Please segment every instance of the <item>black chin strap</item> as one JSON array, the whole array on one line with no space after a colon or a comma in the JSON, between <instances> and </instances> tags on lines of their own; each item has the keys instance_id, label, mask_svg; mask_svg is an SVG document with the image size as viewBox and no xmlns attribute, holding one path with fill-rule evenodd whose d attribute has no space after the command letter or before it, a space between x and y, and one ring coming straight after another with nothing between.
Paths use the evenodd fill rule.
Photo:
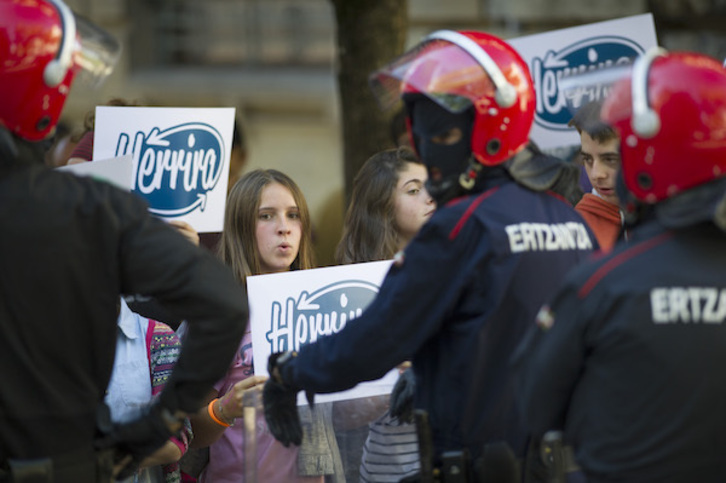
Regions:
<instances>
[{"instance_id":1,"label":"black chin strap","mask_svg":"<svg viewBox=\"0 0 726 483\"><path fill-rule=\"evenodd\" d=\"M621 168L616 175L615 190L624 219L624 225L626 228L635 226L644 220L652 216L653 207L650 205L643 203L636 199L626 186Z\"/></svg>"},{"instance_id":2,"label":"black chin strap","mask_svg":"<svg viewBox=\"0 0 726 483\"><path fill-rule=\"evenodd\" d=\"M475 185L478 177L484 166L476 160L472 155L469 159L469 163L468 167L465 172L461 173L459 177L459 185L466 191L470 191Z\"/></svg>"}]
</instances>

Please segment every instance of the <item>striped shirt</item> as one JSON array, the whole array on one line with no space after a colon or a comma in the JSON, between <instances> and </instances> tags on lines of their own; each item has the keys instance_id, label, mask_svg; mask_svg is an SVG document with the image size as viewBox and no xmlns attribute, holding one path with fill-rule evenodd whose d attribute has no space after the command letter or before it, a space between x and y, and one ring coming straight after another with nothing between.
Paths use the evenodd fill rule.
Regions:
<instances>
[{"instance_id":1,"label":"striped shirt","mask_svg":"<svg viewBox=\"0 0 726 483\"><path fill-rule=\"evenodd\" d=\"M386 412L383 416L369 425L370 431L364 446L360 470L360 479L362 483L374 482L389 483L398 482L403 478L417 473L420 468L418 445L418 441L415 424L401 423Z\"/></svg>"}]
</instances>

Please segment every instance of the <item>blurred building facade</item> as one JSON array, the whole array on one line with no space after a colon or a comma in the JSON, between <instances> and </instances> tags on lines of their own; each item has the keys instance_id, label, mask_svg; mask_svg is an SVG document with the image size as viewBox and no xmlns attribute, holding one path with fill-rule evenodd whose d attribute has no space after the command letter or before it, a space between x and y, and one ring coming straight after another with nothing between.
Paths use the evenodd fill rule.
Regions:
<instances>
[{"instance_id":1,"label":"blurred building facade","mask_svg":"<svg viewBox=\"0 0 726 483\"><path fill-rule=\"evenodd\" d=\"M302 187L312 211L318 259L323 266L331 263L343 220L343 169L339 105L335 74L335 22L330 0L84 0L66 0L70 7L115 33L124 43L124 53L116 71L99 92L72 91L66 112L66 120L79 125L86 112L116 96L145 105L183 107L235 107L247 155L245 170L261 167L279 169L291 175ZM648 12L654 13L659 43L667 48L697 50L723 59L726 55L726 2L720 0L497 0L409 0L409 45L435 29L480 29L508 38Z\"/></svg>"}]
</instances>

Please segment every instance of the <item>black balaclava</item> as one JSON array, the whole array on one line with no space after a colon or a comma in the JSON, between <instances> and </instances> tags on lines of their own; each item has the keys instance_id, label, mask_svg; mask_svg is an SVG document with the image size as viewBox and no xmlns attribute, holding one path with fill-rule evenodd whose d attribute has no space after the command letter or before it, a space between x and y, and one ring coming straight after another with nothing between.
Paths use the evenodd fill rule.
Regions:
<instances>
[{"instance_id":1,"label":"black balaclava","mask_svg":"<svg viewBox=\"0 0 726 483\"><path fill-rule=\"evenodd\" d=\"M471 136L474 119L474 112L473 107L457 114L451 112L422 94L404 95L410 119L413 137L412 141L418 155L428 169L428 179L425 186L427 190L440 206L465 192L459 181L460 175L467 171L471 157ZM459 128L462 133L461 139L454 144L446 145L432 142L432 138L453 128Z\"/></svg>"}]
</instances>

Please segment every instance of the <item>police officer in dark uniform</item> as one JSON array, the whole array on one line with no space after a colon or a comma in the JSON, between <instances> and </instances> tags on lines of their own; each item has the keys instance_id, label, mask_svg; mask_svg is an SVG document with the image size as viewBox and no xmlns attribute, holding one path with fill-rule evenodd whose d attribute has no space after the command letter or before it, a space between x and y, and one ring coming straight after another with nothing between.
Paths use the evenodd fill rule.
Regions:
<instances>
[{"instance_id":1,"label":"police officer in dark uniform","mask_svg":"<svg viewBox=\"0 0 726 483\"><path fill-rule=\"evenodd\" d=\"M726 476L726 419L723 412L726 393L726 242L726 71L716 60L700 54L656 49L638 58L628 78L618 81L603 106L602 118L617 129L621 137L620 200L624 200L628 223L632 225L629 243L617 246L611 254L574 270L550 305L539 312L538 325L519 358L518 399L524 402L525 419L538 435L550 430L564 430L565 441L574 446L575 457L590 482L722 482Z\"/></svg>"},{"instance_id":2,"label":"police officer in dark uniform","mask_svg":"<svg viewBox=\"0 0 726 483\"><path fill-rule=\"evenodd\" d=\"M144 200L103 183L44 168L44 140L52 133L73 80L82 66L93 70L90 74L108 74L117 44L101 30L76 18L61 0L30 2L0 0L0 249L0 451L0 481L69 483L109 481L114 464L120 478L132 474L141 460L163 444L180 426L185 414L197 411L208 388L224 373L244 332L248 313L245 290L218 260L196 247L160 220L149 217ZM120 293L147 293L189 321L189 333L179 359L163 393L140 420L113 427L103 400L113 365L117 331L116 316Z\"/></svg>"},{"instance_id":3,"label":"police officer in dark uniform","mask_svg":"<svg viewBox=\"0 0 726 483\"><path fill-rule=\"evenodd\" d=\"M282 443L299 443L300 432L293 409L295 394L300 390L322 393L345 390L361 382L378 378L403 361L412 358L416 387L413 407L427 412L433 440L435 465L444 465L448 456L456 457L459 476L465 477L462 462L472 462L484 454L486 444L507 444L515 456L522 457L528 445L528 433L518 415L507 361L540 307L566 272L591 253L595 240L569 202L550 189L577 185L577 169L542 154L528 140L536 103L528 66L505 41L481 32L440 31L426 38L421 44L372 76L372 85L379 96L405 101L411 138L430 175L426 187L440 207L398 258L381 286L378 296L357 320L338 333L302 348L299 353L272 354L269 362L271 377L264 390L265 410L270 429Z\"/></svg>"}]
</instances>

